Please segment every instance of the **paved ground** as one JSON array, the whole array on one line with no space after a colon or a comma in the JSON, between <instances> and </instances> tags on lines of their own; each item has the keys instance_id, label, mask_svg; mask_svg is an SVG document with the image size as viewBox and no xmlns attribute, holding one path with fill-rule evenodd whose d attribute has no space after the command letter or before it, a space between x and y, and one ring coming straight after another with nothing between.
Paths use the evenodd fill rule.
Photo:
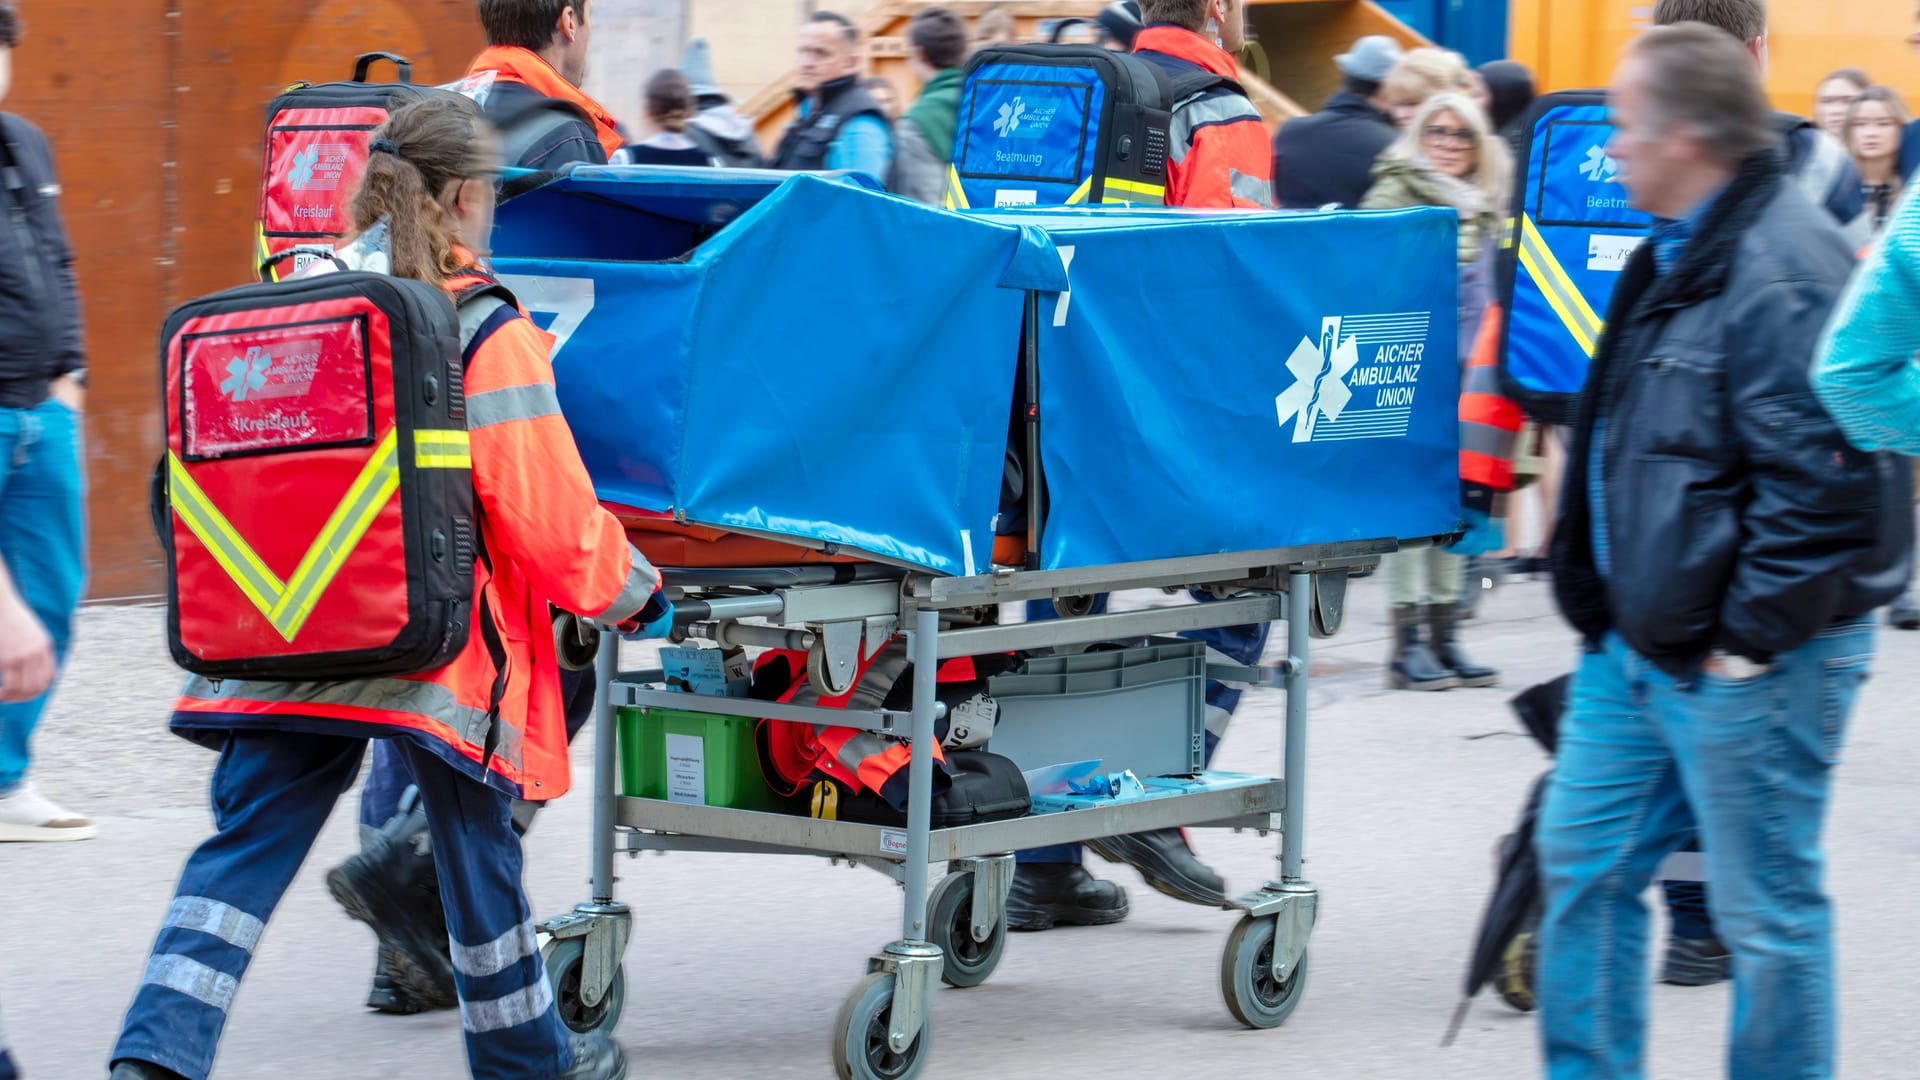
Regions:
<instances>
[{"instance_id":1,"label":"paved ground","mask_svg":"<svg viewBox=\"0 0 1920 1080\"><path fill-rule=\"evenodd\" d=\"M1307 998L1283 1029L1250 1033L1230 1020L1217 989L1218 956L1233 917L1165 901L1122 868L1103 868L1129 884L1135 914L1122 926L1018 936L987 986L936 995L934 1078L1125 1074L1191 1077L1273 1074L1336 1078L1537 1076L1534 1024L1484 996L1455 1047L1439 1048L1490 876L1490 849L1544 761L1504 709L1511 689L1418 696L1382 692L1383 598L1375 582L1359 583L1346 632L1317 652L1308 819L1309 874L1324 890ZM0 957L0 1008L29 1080L98 1077L182 858L209 828L204 789L212 755L165 733L160 720L178 678L166 662L157 611L103 609L83 615L80 650L39 743L42 787L102 820L102 838L88 844L0 847L0 908L9 923ZM816 1077L829 1075L828 1027L869 953L898 934L898 890L878 875L804 859L679 855L622 862L623 890L639 921L627 959L629 1006L620 1033L640 1077ZM1920 634L1889 634L1857 718L1834 806L1831 845L1841 928L1843 1056L1847 1076L1911 1076L1920 1054L1913 895L1920 884L1920 786L1912 703L1920 692ZM274 921L235 1008L218 1075L242 1080L396 1076L440 1080L464 1076L456 1017L381 1018L361 1008L372 939L327 900L320 877L354 842L352 815L342 808ZM1538 583L1502 587L1467 639L1516 689L1565 670L1573 647ZM1652 1076L1717 1077L1727 992L1655 988ZM530 844L529 885L539 911L557 913L585 895L587 804L576 797L544 818ZM1252 698L1218 763L1228 769L1272 771L1279 760L1280 698ZM1240 887L1269 873L1276 845L1251 835L1204 834L1200 848Z\"/></svg>"}]
</instances>

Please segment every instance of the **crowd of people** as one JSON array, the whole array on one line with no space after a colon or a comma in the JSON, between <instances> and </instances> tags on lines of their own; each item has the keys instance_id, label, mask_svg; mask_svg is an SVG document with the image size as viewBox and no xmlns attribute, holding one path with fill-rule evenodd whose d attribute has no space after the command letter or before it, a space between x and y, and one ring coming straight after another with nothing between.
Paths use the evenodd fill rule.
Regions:
<instances>
[{"instance_id":1,"label":"crowd of people","mask_svg":"<svg viewBox=\"0 0 1920 1080\"><path fill-rule=\"evenodd\" d=\"M1850 68L1821 80L1811 120L1773 112L1762 87L1768 29L1762 0L1660 0L1610 86L1611 156L1634 206L1657 222L1622 274L1584 393L1558 427L1501 398L1493 355L1503 317L1493 281L1534 84L1525 68L1367 36L1333 59L1342 83L1320 110L1270 130L1234 79L1246 25L1241 0L1119 0L1093 22L1101 42L1176 75L1208 72L1222 81L1176 107L1165 197L1170 206L1284 210L1444 208L1456 215L1463 428L1480 451L1462 455L1463 542L1392 556L1384 565L1394 633L1385 678L1397 690L1495 686L1500 673L1469 658L1460 641L1473 555L1551 574L1560 608L1584 641L1538 833L1545 899L1537 986L1548 1075L1561 1079L1641 1076L1646 1003L1644 890L1670 852L1700 850L1713 883L1669 882L1673 929L1662 977L1681 984L1735 980L1732 1076L1831 1076L1835 1011L1832 936L1819 835L1846 721L1872 660L1875 612L1904 629L1920 628L1912 593L1912 474L1882 451L1920 456L1920 209L1903 181L1920 165L1920 133L1899 93ZM646 81L641 129L627 128L581 89L592 33L588 0L480 0L487 43L455 95L400 108L378 132L352 217L357 231L384 221L396 238L392 272L448 289L481 283L499 165L549 172L576 162L847 171L928 205L943 200L968 57L1017 38L1012 13L919 9L905 33L916 97L865 74L859 27L833 11L815 11L799 29L793 123L768 147L718 85L704 41ZM380 939L370 1006L393 1013L460 1007L475 1076L618 1079L625 1058L606 1037L570 1035L556 1019L518 875L529 793L450 751L434 710L521 670L519 736L558 764L594 705L589 677L539 668L531 654L497 671L483 656L424 678L441 696L393 697L375 749L360 807L366 847L329 877L337 898ZM8 208L0 236L0 523L0 841L86 840L96 829L28 783L29 742L65 654L83 581L79 425L85 376L76 287L46 139L21 119L0 113ZM111 1064L113 1080L203 1080L258 935L367 748L361 720L239 681L193 681L174 709L174 729L216 747L216 834L188 860ZM473 458L493 550L517 566L517 611L547 600L642 636L664 635L672 620L663 582L594 499L561 421L540 335L522 315L503 311L469 344ZM1129 914L1125 890L1086 871L1074 846L1021 853L1007 910L1011 929L1115 923ZM1218 907L1226 887L1176 830L1091 842L1172 897ZM1259 660L1268 628L1251 625L1193 635L1242 664ZM1240 699L1236 687L1207 685L1209 756ZM0 1L0 97L20 28L11 4ZM1532 498L1536 548L1500 523L1520 500ZM562 102L560 120L526 126L529 104Z\"/></svg>"}]
</instances>

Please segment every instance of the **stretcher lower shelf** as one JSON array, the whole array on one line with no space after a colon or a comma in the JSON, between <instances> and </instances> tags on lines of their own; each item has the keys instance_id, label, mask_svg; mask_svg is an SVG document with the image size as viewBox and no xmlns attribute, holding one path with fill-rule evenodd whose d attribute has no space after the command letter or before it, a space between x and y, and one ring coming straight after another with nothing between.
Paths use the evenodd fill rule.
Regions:
<instances>
[{"instance_id":1,"label":"stretcher lower shelf","mask_svg":"<svg viewBox=\"0 0 1920 1080\"><path fill-rule=\"evenodd\" d=\"M930 831L928 860L949 861L1157 829L1219 825L1259 828L1275 828L1272 816L1284 810L1286 781L1277 779L1257 784L1006 820ZM899 862L906 859L907 831L905 826L882 826L629 797L618 798L617 822L622 827L732 841L795 852Z\"/></svg>"}]
</instances>

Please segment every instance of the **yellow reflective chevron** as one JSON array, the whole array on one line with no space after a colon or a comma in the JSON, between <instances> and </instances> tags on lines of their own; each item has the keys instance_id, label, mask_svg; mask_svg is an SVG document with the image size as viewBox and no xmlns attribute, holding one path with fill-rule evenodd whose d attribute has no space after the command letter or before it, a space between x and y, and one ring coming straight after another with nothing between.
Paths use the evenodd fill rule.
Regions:
<instances>
[{"instance_id":1,"label":"yellow reflective chevron","mask_svg":"<svg viewBox=\"0 0 1920 1080\"><path fill-rule=\"evenodd\" d=\"M469 432L462 430L416 430L414 434L415 468L471 469Z\"/></svg>"},{"instance_id":2,"label":"yellow reflective chevron","mask_svg":"<svg viewBox=\"0 0 1920 1080\"><path fill-rule=\"evenodd\" d=\"M1076 189L1066 200L1067 205L1079 204L1085 202L1090 194L1092 178L1090 177L1080 183Z\"/></svg>"},{"instance_id":3,"label":"yellow reflective chevron","mask_svg":"<svg viewBox=\"0 0 1920 1080\"><path fill-rule=\"evenodd\" d=\"M169 451L169 500L176 514L203 544L226 573L285 639L291 643L334 577L399 486L397 431L390 431L374 451L285 584L278 579L195 482L179 458ZM465 457L465 432L433 432L437 435L459 434L459 456Z\"/></svg>"},{"instance_id":4,"label":"yellow reflective chevron","mask_svg":"<svg viewBox=\"0 0 1920 1080\"><path fill-rule=\"evenodd\" d=\"M1530 215L1522 216L1519 255L1521 263L1569 332L1590 358L1594 353L1604 325L1603 320L1595 313L1542 236Z\"/></svg>"},{"instance_id":5,"label":"yellow reflective chevron","mask_svg":"<svg viewBox=\"0 0 1920 1080\"><path fill-rule=\"evenodd\" d=\"M269 265L268 261L273 256L265 232L263 222L256 225L256 234L260 250L261 267L266 273L270 281L278 281L280 277L278 267Z\"/></svg>"},{"instance_id":6,"label":"yellow reflective chevron","mask_svg":"<svg viewBox=\"0 0 1920 1080\"><path fill-rule=\"evenodd\" d=\"M268 613L284 591L285 586L238 535L231 524L193 480L180 460L170 451L168 455L170 503L181 520L203 544L221 567L256 607L264 614Z\"/></svg>"},{"instance_id":7,"label":"yellow reflective chevron","mask_svg":"<svg viewBox=\"0 0 1920 1080\"><path fill-rule=\"evenodd\" d=\"M958 171L956 166L949 165L949 186L945 202L945 208L952 210L958 209L962 210L970 208Z\"/></svg>"},{"instance_id":8,"label":"yellow reflective chevron","mask_svg":"<svg viewBox=\"0 0 1920 1080\"><path fill-rule=\"evenodd\" d=\"M389 430L305 554L267 618L287 641L293 640L319 598L399 485L397 430Z\"/></svg>"}]
</instances>

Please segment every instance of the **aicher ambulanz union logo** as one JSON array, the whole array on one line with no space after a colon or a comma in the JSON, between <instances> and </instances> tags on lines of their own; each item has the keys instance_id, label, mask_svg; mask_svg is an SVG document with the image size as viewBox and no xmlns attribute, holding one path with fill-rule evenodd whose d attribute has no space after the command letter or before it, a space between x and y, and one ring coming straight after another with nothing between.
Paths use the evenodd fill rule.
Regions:
<instances>
[{"instance_id":1,"label":"aicher ambulanz union logo","mask_svg":"<svg viewBox=\"0 0 1920 1080\"><path fill-rule=\"evenodd\" d=\"M319 155L319 148L315 145L295 153L288 181L294 191L305 190L312 182Z\"/></svg>"},{"instance_id":2,"label":"aicher ambulanz union logo","mask_svg":"<svg viewBox=\"0 0 1920 1080\"><path fill-rule=\"evenodd\" d=\"M1607 153L1603 145L1595 145L1588 150L1585 160L1577 167L1583 177L1594 183L1618 183L1620 170L1618 162Z\"/></svg>"},{"instance_id":3,"label":"aicher ambulanz union logo","mask_svg":"<svg viewBox=\"0 0 1920 1080\"><path fill-rule=\"evenodd\" d=\"M245 356L233 359L227 367L228 376L220 385L221 391L237 403L246 402L249 395L265 387L272 364L272 356L264 349L258 346L250 346Z\"/></svg>"},{"instance_id":4,"label":"aicher ambulanz union logo","mask_svg":"<svg viewBox=\"0 0 1920 1080\"><path fill-rule=\"evenodd\" d=\"M1428 312L1323 317L1318 340L1304 336L1285 363L1295 382L1275 398L1278 422L1283 429L1291 422L1293 443L1403 437L1408 431L1432 313Z\"/></svg>"},{"instance_id":5,"label":"aicher ambulanz union logo","mask_svg":"<svg viewBox=\"0 0 1920 1080\"><path fill-rule=\"evenodd\" d=\"M993 123L994 130L1002 139L1011 136L1020 126L1026 114L1026 106L1022 97L1015 97L1009 102L1001 103L997 116Z\"/></svg>"}]
</instances>

